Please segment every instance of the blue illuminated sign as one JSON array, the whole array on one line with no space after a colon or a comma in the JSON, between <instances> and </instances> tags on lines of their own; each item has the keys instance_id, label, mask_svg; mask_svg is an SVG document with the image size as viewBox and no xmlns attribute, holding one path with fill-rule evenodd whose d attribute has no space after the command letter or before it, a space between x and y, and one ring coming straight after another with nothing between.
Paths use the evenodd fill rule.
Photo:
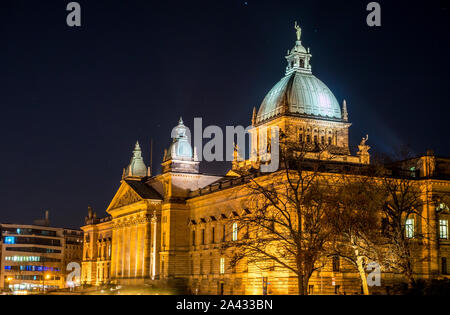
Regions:
<instances>
[{"instance_id":1,"label":"blue illuminated sign","mask_svg":"<svg viewBox=\"0 0 450 315\"><path fill-rule=\"evenodd\" d=\"M4 239L4 243L7 244L15 244L16 242L16 238L14 237L5 237Z\"/></svg>"}]
</instances>

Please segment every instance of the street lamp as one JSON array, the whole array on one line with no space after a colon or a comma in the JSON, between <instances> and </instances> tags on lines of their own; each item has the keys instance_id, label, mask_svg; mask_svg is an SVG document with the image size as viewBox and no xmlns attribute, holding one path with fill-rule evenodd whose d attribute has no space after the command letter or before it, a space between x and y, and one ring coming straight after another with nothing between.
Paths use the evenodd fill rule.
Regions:
<instances>
[{"instance_id":1,"label":"street lamp","mask_svg":"<svg viewBox=\"0 0 450 315\"><path fill-rule=\"evenodd\" d=\"M46 273L43 277L43 290L44 294L46 292L45 285L45 280L49 280L51 279L51 275L47 273L47 275Z\"/></svg>"},{"instance_id":2,"label":"street lamp","mask_svg":"<svg viewBox=\"0 0 450 315\"><path fill-rule=\"evenodd\" d=\"M6 287L9 291L11 290L10 286L10 282L14 280L13 277L7 277L6 280L7 283Z\"/></svg>"}]
</instances>

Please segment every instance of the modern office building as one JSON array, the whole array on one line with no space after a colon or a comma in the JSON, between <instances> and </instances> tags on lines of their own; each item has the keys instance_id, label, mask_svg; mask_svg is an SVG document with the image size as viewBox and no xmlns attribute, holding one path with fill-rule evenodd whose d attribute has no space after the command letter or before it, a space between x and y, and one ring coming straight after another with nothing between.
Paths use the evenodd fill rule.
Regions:
<instances>
[{"instance_id":1,"label":"modern office building","mask_svg":"<svg viewBox=\"0 0 450 315\"><path fill-rule=\"evenodd\" d=\"M65 288L67 276L73 270L67 271L67 267L72 261L81 265L81 261L83 242L82 244L83 235L81 231L69 229L48 227L48 218L36 225L4 224L0 224L1 235L0 244L1 248L0 265L0 290L25 291L34 291L51 290Z\"/></svg>"}]
</instances>

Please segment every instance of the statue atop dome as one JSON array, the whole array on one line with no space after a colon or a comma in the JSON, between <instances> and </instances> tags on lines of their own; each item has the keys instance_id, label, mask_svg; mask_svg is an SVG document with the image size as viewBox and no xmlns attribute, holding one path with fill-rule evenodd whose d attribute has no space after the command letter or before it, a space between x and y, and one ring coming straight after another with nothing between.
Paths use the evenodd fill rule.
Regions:
<instances>
[{"instance_id":1,"label":"statue atop dome","mask_svg":"<svg viewBox=\"0 0 450 315\"><path fill-rule=\"evenodd\" d=\"M298 24L296 20L295 25L296 33L297 37L297 41L300 41L301 40L302 30L300 26Z\"/></svg>"}]
</instances>

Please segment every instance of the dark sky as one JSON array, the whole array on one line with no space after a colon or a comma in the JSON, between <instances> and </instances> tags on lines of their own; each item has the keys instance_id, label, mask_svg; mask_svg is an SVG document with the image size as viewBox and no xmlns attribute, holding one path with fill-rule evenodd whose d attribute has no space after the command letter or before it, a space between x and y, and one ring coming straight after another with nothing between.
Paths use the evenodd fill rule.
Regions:
<instances>
[{"instance_id":1,"label":"dark sky","mask_svg":"<svg viewBox=\"0 0 450 315\"><path fill-rule=\"evenodd\" d=\"M371 1L279 1L236 1L232 0L198 1L99 0L79 1L82 8L82 27L74 30L66 25L66 1L3 0L0 4L0 70L1 146L0 163L2 170L0 178L1 203L0 222L28 223L49 209L53 225L79 227L91 204L101 217L120 183L122 170L129 162L135 141L139 138L148 164L151 138L155 139L154 156L156 167L160 163L164 149L170 142L170 132L181 115L190 127L194 117L203 117L204 124L249 126L253 107L260 105L265 95L284 74L286 51L294 46L294 21L298 19L303 29L303 44L312 50L313 73L333 91L339 101L347 98L352 126L350 142L354 146L368 133L372 152L393 150L408 143L418 155L431 148L441 156L450 156L449 126L450 12L448 1L378 1L382 8L382 27L370 29L366 24L366 5ZM223 166L203 165L204 172L223 171Z\"/></svg>"}]
</instances>

